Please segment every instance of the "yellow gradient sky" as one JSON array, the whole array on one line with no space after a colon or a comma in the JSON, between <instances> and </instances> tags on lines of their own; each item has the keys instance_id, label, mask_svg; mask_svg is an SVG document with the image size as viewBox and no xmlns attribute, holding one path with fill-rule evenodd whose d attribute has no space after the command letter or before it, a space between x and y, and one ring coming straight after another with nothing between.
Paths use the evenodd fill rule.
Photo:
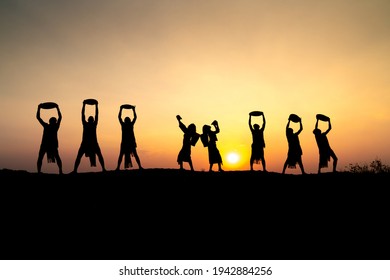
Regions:
<instances>
[{"instance_id":1,"label":"yellow gradient sky","mask_svg":"<svg viewBox=\"0 0 390 280\"><path fill-rule=\"evenodd\" d=\"M225 170L249 170L251 136L248 126L248 112L255 110L264 111L267 122L265 133L265 157L269 171L281 172L287 153L285 128L289 114L294 113L302 117L304 129L300 136L303 153L303 162L308 173L317 173L318 151L312 131L317 113L328 115L332 121L333 129L328 136L331 145L339 158L339 171L352 163L368 163L377 158L390 165L389 137L390 130L390 2L386 0L361 1L357 0L304 1L224 0L80 0L76 1L28 0L2 0L0 6L0 167L35 172L37 156L43 130L35 117L37 106L40 102L52 101L58 103L63 115L63 121L59 133L60 154L66 174L72 170L82 133L81 114L82 100L93 97L99 101L100 117L98 137L108 170L115 169L119 150L121 132L117 116L120 105L126 103L136 105L138 118L135 128L139 156L145 168L179 168L176 160L183 138L175 116L180 113L185 124L195 123L199 133L203 125L218 119L221 130L217 144L223 157ZM199 142L191 151L195 170L208 170L207 149ZM100 171L99 165L95 168L90 167L87 159L83 157L79 171ZM45 157L42 172L57 173L56 164L48 164ZM230 164L226 158L229 152L237 152L241 159L235 164ZM43 117L48 119L53 111L43 112ZM300 170L286 170L294 174Z\"/></svg>"}]
</instances>

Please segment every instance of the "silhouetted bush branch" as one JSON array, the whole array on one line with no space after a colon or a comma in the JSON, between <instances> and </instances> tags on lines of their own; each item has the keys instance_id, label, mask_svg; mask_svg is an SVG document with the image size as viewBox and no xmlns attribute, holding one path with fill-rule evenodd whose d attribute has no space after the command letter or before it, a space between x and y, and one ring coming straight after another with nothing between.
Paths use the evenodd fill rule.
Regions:
<instances>
[{"instance_id":1,"label":"silhouetted bush branch","mask_svg":"<svg viewBox=\"0 0 390 280\"><path fill-rule=\"evenodd\" d=\"M358 164L360 163L351 164L351 163L346 167L348 172L355 173L376 173L374 174L383 173L389 173L390 171L390 166L382 163L383 162L379 159L374 159L369 165L367 164Z\"/></svg>"}]
</instances>

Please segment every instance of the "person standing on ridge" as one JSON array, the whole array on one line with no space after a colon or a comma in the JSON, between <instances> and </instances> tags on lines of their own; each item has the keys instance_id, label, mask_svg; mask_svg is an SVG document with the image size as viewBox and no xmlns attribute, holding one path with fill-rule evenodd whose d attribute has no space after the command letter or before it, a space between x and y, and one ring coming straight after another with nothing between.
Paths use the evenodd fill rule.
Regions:
<instances>
[{"instance_id":1,"label":"person standing on ridge","mask_svg":"<svg viewBox=\"0 0 390 280\"><path fill-rule=\"evenodd\" d=\"M217 121L215 119L211 124L215 127L215 131L211 130L211 126L209 125L204 125L202 129L203 129L203 132L201 136L201 140L204 146L208 148L209 170L209 172L212 172L213 165L216 164L218 165L218 171L223 172L221 171L225 171L222 168L222 164L223 164L221 155L217 147L216 143L217 139L217 135L220 131L219 125Z\"/></svg>"},{"instance_id":2,"label":"person standing on ridge","mask_svg":"<svg viewBox=\"0 0 390 280\"><path fill-rule=\"evenodd\" d=\"M180 120L182 119L180 115L177 115L176 117L179 123L179 127L182 131L184 134L183 136L182 147L177 157L177 161L180 167L180 170L184 170L183 166L183 162L187 162L189 164L191 171L194 171L193 162L192 163L191 152L191 146L195 146L198 140L200 135L196 132L196 125L192 122L188 127L184 125L184 123Z\"/></svg>"},{"instance_id":3,"label":"person standing on ridge","mask_svg":"<svg viewBox=\"0 0 390 280\"><path fill-rule=\"evenodd\" d=\"M97 138L97 129L99 112L98 108L98 104L97 100L91 99L87 99L83 101L82 112L82 118L83 130L82 141L75 161L73 173L77 173L78 168L81 161L82 156L84 155L90 159L90 164L93 168L96 166L96 155L97 155L102 168L103 173L105 170L106 172L104 160ZM95 106L95 117L89 116L87 122L85 115L85 109L86 105L90 105Z\"/></svg>"},{"instance_id":4,"label":"person standing on ridge","mask_svg":"<svg viewBox=\"0 0 390 280\"><path fill-rule=\"evenodd\" d=\"M137 145L135 136L134 131L134 126L137 119L137 114L134 106L126 104L121 106L118 115L118 119L121 126L122 135L121 142L120 151L118 159L116 171L120 170L120 166L122 161L123 155L125 159L124 166L125 169L129 168L133 166L132 164L131 157L132 156L134 157L138 165L139 169L143 169L139 157L137 153ZM122 113L123 109L132 109L133 115L133 121L127 116L123 121L122 117Z\"/></svg>"},{"instance_id":5,"label":"person standing on ridge","mask_svg":"<svg viewBox=\"0 0 390 280\"><path fill-rule=\"evenodd\" d=\"M264 154L265 143L264 136L264 131L266 123L265 117L263 112L256 111L249 113L249 121L248 121L250 132L251 130L252 138L251 150L250 165L250 170L253 171L253 166L256 162L257 165L261 161L264 173L265 172L267 172L266 168L266 164ZM255 115L261 115L262 117L262 124L261 128L260 125L256 123L252 125L252 116L254 116Z\"/></svg>"},{"instance_id":6,"label":"person standing on ridge","mask_svg":"<svg viewBox=\"0 0 390 280\"><path fill-rule=\"evenodd\" d=\"M62 161L59 154L58 147L58 132L62 119L62 115L58 105L50 102L50 107L57 108L58 119L52 116L49 120L49 123L44 122L40 114L41 110L45 105L49 103L43 103L39 104L37 110L36 117L41 125L42 125L44 129L41 143L38 155L37 166L38 173L41 173L42 164L45 153L46 154L48 162L51 163L57 162L59 170L59 174L62 174Z\"/></svg>"},{"instance_id":7,"label":"person standing on ridge","mask_svg":"<svg viewBox=\"0 0 390 280\"><path fill-rule=\"evenodd\" d=\"M315 129L313 130L318 148L319 152L319 156L318 173L319 175L321 172L321 168L325 168L328 167L328 163L331 157L333 160L333 172L336 172L337 163L338 159L335 153L332 148L331 148L328 140L327 135L332 128L330 118L327 117L323 115L317 115L316 119ZM324 132L321 131L318 127L319 120L327 121L328 123L328 129Z\"/></svg>"},{"instance_id":8,"label":"person standing on ridge","mask_svg":"<svg viewBox=\"0 0 390 280\"><path fill-rule=\"evenodd\" d=\"M301 170L302 174L306 174L304 170L304 167L302 161L302 154L303 154L299 139L299 134L302 132L303 128L302 122L301 118L295 115L296 114L291 114L288 120L286 127L286 135L288 142L288 153L287 158L284 164L282 174L285 174L286 167L291 168L296 168L296 164L298 164ZM300 127L299 128L297 132L294 132L292 128L290 127L290 123L291 121L295 122L299 122Z\"/></svg>"}]
</instances>

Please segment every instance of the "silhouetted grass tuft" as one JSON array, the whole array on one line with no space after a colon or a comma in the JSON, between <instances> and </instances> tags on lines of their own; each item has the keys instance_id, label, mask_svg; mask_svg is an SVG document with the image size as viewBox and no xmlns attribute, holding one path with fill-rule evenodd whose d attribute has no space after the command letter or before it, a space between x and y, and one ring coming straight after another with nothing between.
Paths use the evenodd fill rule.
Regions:
<instances>
[{"instance_id":1,"label":"silhouetted grass tuft","mask_svg":"<svg viewBox=\"0 0 390 280\"><path fill-rule=\"evenodd\" d=\"M375 159L369 164L361 164L357 163L353 164L351 163L346 167L348 172L355 173L372 173L376 174L385 173L390 173L390 166L382 163L383 162L379 159Z\"/></svg>"}]
</instances>

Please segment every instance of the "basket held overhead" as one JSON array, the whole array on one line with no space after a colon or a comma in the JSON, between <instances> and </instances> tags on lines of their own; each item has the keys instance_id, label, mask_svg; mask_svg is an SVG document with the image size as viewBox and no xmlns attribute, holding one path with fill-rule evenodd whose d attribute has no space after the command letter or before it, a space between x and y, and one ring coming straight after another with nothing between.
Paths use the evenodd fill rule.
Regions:
<instances>
[{"instance_id":1,"label":"basket held overhead","mask_svg":"<svg viewBox=\"0 0 390 280\"><path fill-rule=\"evenodd\" d=\"M91 99L86 99L82 102L85 104L90 105L94 105L98 104L98 101L95 99L89 98Z\"/></svg>"},{"instance_id":2,"label":"basket held overhead","mask_svg":"<svg viewBox=\"0 0 390 280\"><path fill-rule=\"evenodd\" d=\"M40 104L40 108L45 109L52 109L57 107L57 103L53 102L45 102Z\"/></svg>"},{"instance_id":3,"label":"basket held overhead","mask_svg":"<svg viewBox=\"0 0 390 280\"><path fill-rule=\"evenodd\" d=\"M251 116L259 116L263 115L263 112L261 111L253 111L249 113Z\"/></svg>"},{"instance_id":4,"label":"basket held overhead","mask_svg":"<svg viewBox=\"0 0 390 280\"><path fill-rule=\"evenodd\" d=\"M123 104L122 107L124 109L132 109L135 107L133 105L127 104Z\"/></svg>"},{"instance_id":5,"label":"basket held overhead","mask_svg":"<svg viewBox=\"0 0 390 280\"><path fill-rule=\"evenodd\" d=\"M331 119L327 116L322 114L317 114L316 117L317 120L324 121L326 122L330 120Z\"/></svg>"},{"instance_id":6,"label":"basket held overhead","mask_svg":"<svg viewBox=\"0 0 390 280\"><path fill-rule=\"evenodd\" d=\"M290 114L289 119L291 121L296 123L301 121L301 119L298 115L294 114Z\"/></svg>"}]
</instances>

